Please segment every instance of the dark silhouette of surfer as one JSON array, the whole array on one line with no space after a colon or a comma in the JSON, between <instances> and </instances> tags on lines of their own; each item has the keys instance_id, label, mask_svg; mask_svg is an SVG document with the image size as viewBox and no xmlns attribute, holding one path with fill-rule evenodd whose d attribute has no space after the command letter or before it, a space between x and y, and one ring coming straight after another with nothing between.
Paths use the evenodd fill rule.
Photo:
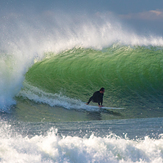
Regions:
<instances>
[{"instance_id":1,"label":"dark silhouette of surfer","mask_svg":"<svg viewBox=\"0 0 163 163\"><path fill-rule=\"evenodd\" d=\"M97 103L98 103L99 108L100 107L103 107L102 102L103 104L103 97L105 90L106 89L102 88L98 91L94 92L93 97L92 95L86 104L88 105L91 101Z\"/></svg>"}]
</instances>

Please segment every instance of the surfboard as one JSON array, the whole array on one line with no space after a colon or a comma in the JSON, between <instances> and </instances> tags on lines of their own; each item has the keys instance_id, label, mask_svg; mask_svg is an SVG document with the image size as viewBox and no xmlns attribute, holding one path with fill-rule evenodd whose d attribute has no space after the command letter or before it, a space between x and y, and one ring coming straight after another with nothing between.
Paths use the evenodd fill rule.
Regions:
<instances>
[{"instance_id":1,"label":"surfboard","mask_svg":"<svg viewBox=\"0 0 163 163\"><path fill-rule=\"evenodd\" d=\"M99 108L99 106L87 105L86 104L86 108L93 109L106 110L114 110L119 109L123 109L125 108L121 108L111 107L103 107Z\"/></svg>"}]
</instances>

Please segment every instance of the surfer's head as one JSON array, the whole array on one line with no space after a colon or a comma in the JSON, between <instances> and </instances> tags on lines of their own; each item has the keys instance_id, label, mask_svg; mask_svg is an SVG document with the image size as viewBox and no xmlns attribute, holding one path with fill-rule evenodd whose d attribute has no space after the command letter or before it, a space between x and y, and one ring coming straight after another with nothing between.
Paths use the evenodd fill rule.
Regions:
<instances>
[{"instance_id":1,"label":"surfer's head","mask_svg":"<svg viewBox=\"0 0 163 163\"><path fill-rule=\"evenodd\" d=\"M102 87L100 90L100 93L104 93L105 91L106 90Z\"/></svg>"}]
</instances>

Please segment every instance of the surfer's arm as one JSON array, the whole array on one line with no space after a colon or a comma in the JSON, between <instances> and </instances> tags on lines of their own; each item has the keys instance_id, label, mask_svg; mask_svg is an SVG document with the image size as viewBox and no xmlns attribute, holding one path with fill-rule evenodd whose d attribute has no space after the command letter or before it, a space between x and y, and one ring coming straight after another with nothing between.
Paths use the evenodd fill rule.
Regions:
<instances>
[{"instance_id":1,"label":"surfer's arm","mask_svg":"<svg viewBox=\"0 0 163 163\"><path fill-rule=\"evenodd\" d=\"M101 107L103 103L103 98L102 96L101 103Z\"/></svg>"},{"instance_id":2,"label":"surfer's arm","mask_svg":"<svg viewBox=\"0 0 163 163\"><path fill-rule=\"evenodd\" d=\"M102 106L103 102L103 96L102 94L99 100L98 105L100 105L102 108L103 104Z\"/></svg>"},{"instance_id":3,"label":"surfer's arm","mask_svg":"<svg viewBox=\"0 0 163 163\"><path fill-rule=\"evenodd\" d=\"M103 107L101 100L99 103L98 101L98 105L100 108ZM100 105L100 103L101 103L101 104Z\"/></svg>"},{"instance_id":4,"label":"surfer's arm","mask_svg":"<svg viewBox=\"0 0 163 163\"><path fill-rule=\"evenodd\" d=\"M101 106L104 106L102 105L103 103L103 95L102 93L101 100Z\"/></svg>"}]
</instances>

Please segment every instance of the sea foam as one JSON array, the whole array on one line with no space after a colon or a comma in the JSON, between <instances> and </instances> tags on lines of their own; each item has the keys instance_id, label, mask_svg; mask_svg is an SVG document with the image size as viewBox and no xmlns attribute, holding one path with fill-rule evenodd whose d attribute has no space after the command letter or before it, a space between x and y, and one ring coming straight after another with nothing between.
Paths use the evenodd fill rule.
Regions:
<instances>
[{"instance_id":1,"label":"sea foam","mask_svg":"<svg viewBox=\"0 0 163 163\"><path fill-rule=\"evenodd\" d=\"M57 129L53 127L43 134L34 135L29 137L28 135L23 136L13 129L11 125L1 122L1 126L0 129L1 133L0 140L0 160L5 163L12 162L14 163L19 162L26 163L30 162L41 163L51 162L66 163L78 162L83 163L87 162L108 163L155 163L159 163L163 161L163 157L162 153L163 151L163 139L161 134L159 139L152 139L147 136L141 139L130 139L126 137L120 137L112 133L107 133L109 134L103 137L93 136L95 135L81 137L77 136L69 136L59 135Z\"/></svg>"}]
</instances>

